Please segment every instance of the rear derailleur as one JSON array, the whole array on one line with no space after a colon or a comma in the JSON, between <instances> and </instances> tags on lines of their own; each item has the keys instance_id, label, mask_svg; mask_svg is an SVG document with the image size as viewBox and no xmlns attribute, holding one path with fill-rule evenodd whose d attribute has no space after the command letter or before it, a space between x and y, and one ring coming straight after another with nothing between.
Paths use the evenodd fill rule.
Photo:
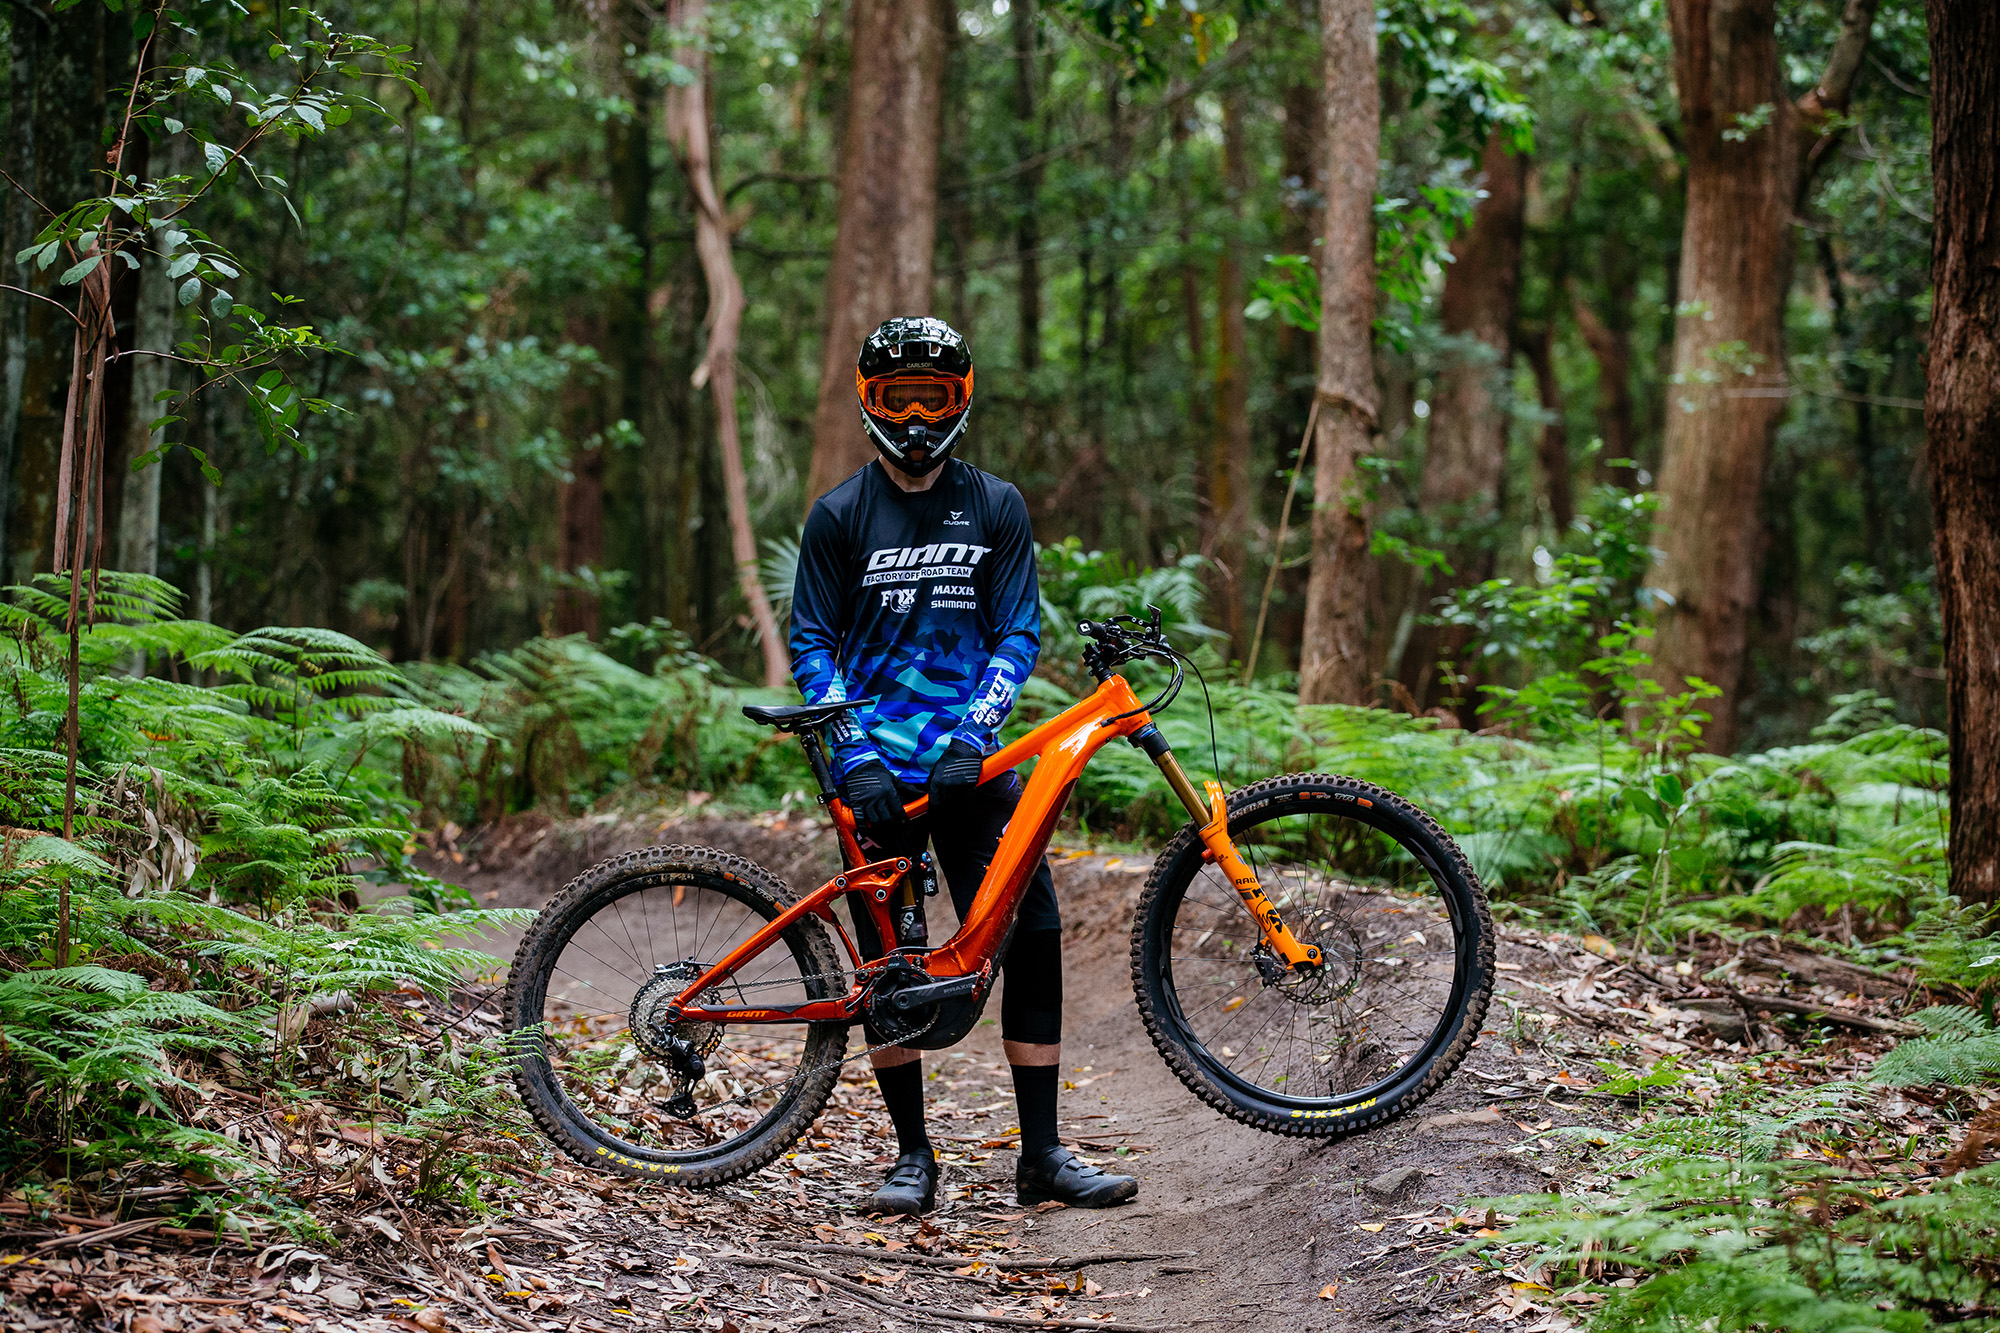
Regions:
<instances>
[{"instance_id":1,"label":"rear derailleur","mask_svg":"<svg viewBox=\"0 0 2000 1333\"><path fill-rule=\"evenodd\" d=\"M663 1062L673 1093L662 1108L677 1119L690 1120L698 1113L692 1091L708 1073L705 1058L721 1043L722 1027L711 1023L670 1019L674 1001L706 968L692 959L656 966L653 976L636 992L629 1017L630 1030L640 1048Z\"/></svg>"}]
</instances>

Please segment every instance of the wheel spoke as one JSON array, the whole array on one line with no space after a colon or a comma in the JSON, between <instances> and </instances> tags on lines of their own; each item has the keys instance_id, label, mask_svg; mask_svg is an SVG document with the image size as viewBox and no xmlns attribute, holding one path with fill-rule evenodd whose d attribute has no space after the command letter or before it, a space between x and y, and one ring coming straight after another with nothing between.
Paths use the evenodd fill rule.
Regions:
<instances>
[{"instance_id":1,"label":"wheel spoke","mask_svg":"<svg viewBox=\"0 0 2000 1333\"><path fill-rule=\"evenodd\" d=\"M1280 799L1237 824L1233 838L1266 895L1298 940L1319 946L1326 961L1317 974L1287 968L1275 958L1236 892L1213 863L1192 863L1178 889L1163 885L1153 912L1171 917L1151 926L1164 979L1178 995L1169 1019L1233 1087L1287 1103L1338 1105L1433 1056L1467 1000L1459 925L1448 908L1450 885L1428 867L1437 861L1340 808Z\"/></svg>"}]
</instances>

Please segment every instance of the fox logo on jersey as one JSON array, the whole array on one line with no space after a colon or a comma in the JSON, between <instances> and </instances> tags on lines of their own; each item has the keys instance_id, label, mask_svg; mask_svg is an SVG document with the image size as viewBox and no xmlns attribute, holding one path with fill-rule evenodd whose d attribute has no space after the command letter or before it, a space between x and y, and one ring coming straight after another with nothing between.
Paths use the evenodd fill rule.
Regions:
<instances>
[{"instance_id":1,"label":"fox logo on jersey","mask_svg":"<svg viewBox=\"0 0 2000 1333\"><path fill-rule=\"evenodd\" d=\"M881 595L883 606L894 612L901 614L908 613L913 607L917 590L914 586L884 590Z\"/></svg>"}]
</instances>

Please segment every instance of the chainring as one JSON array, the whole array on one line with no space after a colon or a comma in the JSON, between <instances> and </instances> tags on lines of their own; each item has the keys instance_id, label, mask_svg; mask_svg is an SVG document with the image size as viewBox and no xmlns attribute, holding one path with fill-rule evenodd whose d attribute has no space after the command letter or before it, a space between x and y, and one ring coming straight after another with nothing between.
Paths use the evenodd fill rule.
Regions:
<instances>
[{"instance_id":1,"label":"chainring","mask_svg":"<svg viewBox=\"0 0 2000 1333\"><path fill-rule=\"evenodd\" d=\"M879 977L871 988L863 1007L863 1012L872 1031L883 1044L897 1045L924 1035L939 1018L939 1004L931 1004L909 1011L894 1009L888 1001L900 990L912 985L926 984L934 979L920 969L906 966L892 966Z\"/></svg>"}]
</instances>

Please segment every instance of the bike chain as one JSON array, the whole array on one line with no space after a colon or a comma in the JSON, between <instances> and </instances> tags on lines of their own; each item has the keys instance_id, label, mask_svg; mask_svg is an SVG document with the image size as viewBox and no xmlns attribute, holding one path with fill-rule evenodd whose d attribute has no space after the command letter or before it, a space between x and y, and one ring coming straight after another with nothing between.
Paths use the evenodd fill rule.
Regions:
<instances>
[{"instance_id":1,"label":"bike chain","mask_svg":"<svg viewBox=\"0 0 2000 1333\"><path fill-rule=\"evenodd\" d=\"M785 1079L768 1083L699 1109L696 1114L746 1102L775 1088L789 1088L820 1072L839 1069L883 1050L902 1045L927 1034L943 1014L941 1008L922 1027L895 1040L886 1041L834 1062L801 1068ZM771 986L808 984L815 981L845 979L845 970L832 974L810 974L767 982L733 983L740 990Z\"/></svg>"}]
</instances>

